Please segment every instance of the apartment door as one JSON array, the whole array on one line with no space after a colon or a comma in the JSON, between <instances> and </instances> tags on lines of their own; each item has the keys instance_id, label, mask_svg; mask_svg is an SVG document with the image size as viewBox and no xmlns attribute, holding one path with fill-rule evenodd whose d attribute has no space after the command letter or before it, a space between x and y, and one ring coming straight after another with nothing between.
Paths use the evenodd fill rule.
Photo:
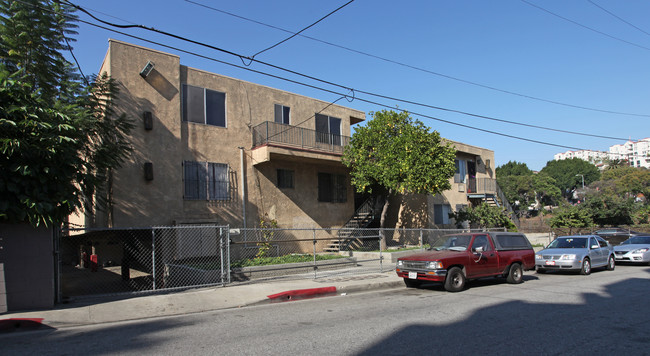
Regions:
<instances>
[{"instance_id":1,"label":"apartment door","mask_svg":"<svg viewBox=\"0 0 650 356\"><path fill-rule=\"evenodd\" d=\"M476 167L476 163L473 161L467 161L468 183L467 188L467 192L470 193L476 193L477 191Z\"/></svg>"}]
</instances>

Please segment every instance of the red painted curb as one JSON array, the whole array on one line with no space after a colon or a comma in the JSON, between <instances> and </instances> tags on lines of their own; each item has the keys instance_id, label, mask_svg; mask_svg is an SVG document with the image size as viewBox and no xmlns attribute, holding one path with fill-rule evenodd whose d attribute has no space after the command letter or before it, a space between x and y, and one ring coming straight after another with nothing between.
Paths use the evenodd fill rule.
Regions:
<instances>
[{"instance_id":1,"label":"red painted curb","mask_svg":"<svg viewBox=\"0 0 650 356\"><path fill-rule=\"evenodd\" d=\"M267 298L271 299L275 301L286 300L293 300L314 297L336 293L336 287L322 287L320 288L315 288L295 290L287 291L267 296Z\"/></svg>"},{"instance_id":2,"label":"red painted curb","mask_svg":"<svg viewBox=\"0 0 650 356\"><path fill-rule=\"evenodd\" d=\"M11 318L9 319L0 319L0 332L12 331L22 329L35 329L41 327L43 322L44 318Z\"/></svg>"}]
</instances>

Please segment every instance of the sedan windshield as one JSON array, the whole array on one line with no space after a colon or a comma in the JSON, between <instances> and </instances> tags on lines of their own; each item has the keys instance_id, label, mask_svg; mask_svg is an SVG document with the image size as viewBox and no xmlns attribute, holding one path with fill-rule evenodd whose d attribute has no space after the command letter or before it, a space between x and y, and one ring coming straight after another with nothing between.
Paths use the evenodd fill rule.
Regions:
<instances>
[{"instance_id":1,"label":"sedan windshield","mask_svg":"<svg viewBox=\"0 0 650 356\"><path fill-rule=\"evenodd\" d=\"M432 245L430 249L439 250L448 250L465 251L467 248L471 240L471 235L453 235L451 236L444 236L435 241Z\"/></svg>"},{"instance_id":2,"label":"sedan windshield","mask_svg":"<svg viewBox=\"0 0 650 356\"><path fill-rule=\"evenodd\" d=\"M650 236L635 236L621 243L622 245L627 244L650 244Z\"/></svg>"},{"instance_id":3,"label":"sedan windshield","mask_svg":"<svg viewBox=\"0 0 650 356\"><path fill-rule=\"evenodd\" d=\"M588 238L579 238L572 237L570 238L559 238L555 240L548 245L548 248L586 248Z\"/></svg>"}]
</instances>

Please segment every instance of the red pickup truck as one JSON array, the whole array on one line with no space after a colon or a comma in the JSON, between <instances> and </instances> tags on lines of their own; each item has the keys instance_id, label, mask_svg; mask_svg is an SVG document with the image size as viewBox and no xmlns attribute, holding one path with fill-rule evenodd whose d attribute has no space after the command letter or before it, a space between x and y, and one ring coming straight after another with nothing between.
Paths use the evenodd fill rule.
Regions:
<instances>
[{"instance_id":1,"label":"red pickup truck","mask_svg":"<svg viewBox=\"0 0 650 356\"><path fill-rule=\"evenodd\" d=\"M535 269L535 253L530 243L524 234L520 233L496 232L479 232L475 233L464 233L444 236L436 240L427 251L399 258L396 265L396 271L399 277L403 277L407 288L417 288L425 281L443 282L446 290L452 292L462 291L465 287L467 280L472 279L495 276L505 277L508 283L517 284L523 282L523 271Z\"/></svg>"}]
</instances>

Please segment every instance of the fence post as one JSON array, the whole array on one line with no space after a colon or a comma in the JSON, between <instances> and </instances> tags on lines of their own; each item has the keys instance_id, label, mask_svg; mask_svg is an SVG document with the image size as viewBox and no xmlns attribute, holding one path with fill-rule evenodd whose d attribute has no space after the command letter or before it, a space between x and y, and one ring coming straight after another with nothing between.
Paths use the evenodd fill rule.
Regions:
<instances>
[{"instance_id":1,"label":"fence post","mask_svg":"<svg viewBox=\"0 0 650 356\"><path fill-rule=\"evenodd\" d=\"M419 241L420 246L418 247L423 248L423 230L424 229L420 228Z\"/></svg>"},{"instance_id":2,"label":"fence post","mask_svg":"<svg viewBox=\"0 0 650 356\"><path fill-rule=\"evenodd\" d=\"M317 267L318 269L316 262L316 242L315 229L312 229L313 235L313 252L314 270L314 279L318 278L317 277Z\"/></svg>"},{"instance_id":3,"label":"fence post","mask_svg":"<svg viewBox=\"0 0 650 356\"><path fill-rule=\"evenodd\" d=\"M156 289L156 266L155 251L156 247L155 242L155 230L153 227L151 231L152 233L152 265L153 285L152 285L154 292Z\"/></svg>"},{"instance_id":4,"label":"fence post","mask_svg":"<svg viewBox=\"0 0 650 356\"><path fill-rule=\"evenodd\" d=\"M379 255L380 269L380 273L383 273L383 258L381 245L382 235L384 234L380 234L380 236L378 237L380 241L379 240L380 248Z\"/></svg>"}]
</instances>

